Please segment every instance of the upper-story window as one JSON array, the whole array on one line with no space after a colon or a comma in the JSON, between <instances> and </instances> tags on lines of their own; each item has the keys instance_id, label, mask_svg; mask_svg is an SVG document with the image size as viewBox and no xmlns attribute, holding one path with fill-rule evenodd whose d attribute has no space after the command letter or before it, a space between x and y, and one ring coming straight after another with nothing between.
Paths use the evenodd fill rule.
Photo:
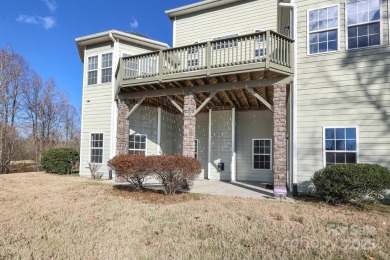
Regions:
<instances>
[{"instance_id":1,"label":"upper-story window","mask_svg":"<svg viewBox=\"0 0 390 260\"><path fill-rule=\"evenodd\" d=\"M112 53L102 54L102 78L101 82L104 83L106 83L111 82L112 72Z\"/></svg>"},{"instance_id":2,"label":"upper-story window","mask_svg":"<svg viewBox=\"0 0 390 260\"><path fill-rule=\"evenodd\" d=\"M91 56L93 57L88 57L88 85L97 84L97 80L98 64L98 56Z\"/></svg>"},{"instance_id":3,"label":"upper-story window","mask_svg":"<svg viewBox=\"0 0 390 260\"><path fill-rule=\"evenodd\" d=\"M309 48L308 53L313 54L324 53L338 50L338 35L339 25L338 18L339 14L338 5L314 10L310 10L308 13L308 40Z\"/></svg>"},{"instance_id":4,"label":"upper-story window","mask_svg":"<svg viewBox=\"0 0 390 260\"><path fill-rule=\"evenodd\" d=\"M381 45L381 0L362 0L360 1L355 1L347 3L346 7L347 31L347 35L348 49L358 48L377 45Z\"/></svg>"},{"instance_id":5,"label":"upper-story window","mask_svg":"<svg viewBox=\"0 0 390 260\"><path fill-rule=\"evenodd\" d=\"M213 49L215 50L224 49L222 48L236 47L237 45L237 40L233 40L229 38L233 38L236 37L240 34L233 34L229 35L226 35L218 37L213 38L213 41L219 41L215 43L213 43Z\"/></svg>"}]
</instances>

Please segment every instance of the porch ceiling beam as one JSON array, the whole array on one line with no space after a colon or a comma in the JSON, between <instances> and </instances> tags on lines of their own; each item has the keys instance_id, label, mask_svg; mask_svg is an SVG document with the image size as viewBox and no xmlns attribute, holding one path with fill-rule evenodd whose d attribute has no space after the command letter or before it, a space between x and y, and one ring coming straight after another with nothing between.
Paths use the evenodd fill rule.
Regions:
<instances>
[{"instance_id":1,"label":"porch ceiling beam","mask_svg":"<svg viewBox=\"0 0 390 260\"><path fill-rule=\"evenodd\" d=\"M145 97L144 97L142 98L141 98L127 114L126 116L126 120L128 120L132 113L134 113L142 103L145 99Z\"/></svg>"},{"instance_id":2,"label":"porch ceiling beam","mask_svg":"<svg viewBox=\"0 0 390 260\"><path fill-rule=\"evenodd\" d=\"M218 90L216 90L212 92L206 99L196 110L197 111L195 111L193 116L196 116L203 108L213 97L217 94Z\"/></svg>"},{"instance_id":3,"label":"porch ceiling beam","mask_svg":"<svg viewBox=\"0 0 390 260\"><path fill-rule=\"evenodd\" d=\"M216 90L221 91L225 90L244 89L270 86L276 84L289 84L293 81L291 76L283 76L277 77L264 79L260 80L252 80L244 82L233 82L223 83L212 85L197 86L178 88L162 89L150 91L145 91L129 93L125 93L119 94L119 99L136 99L144 97L155 97L171 95L175 95L184 94L184 92L200 93L201 92L211 92Z\"/></svg>"},{"instance_id":4,"label":"porch ceiling beam","mask_svg":"<svg viewBox=\"0 0 390 260\"><path fill-rule=\"evenodd\" d=\"M171 96L167 96L168 100L182 113L183 113L183 109L181 107Z\"/></svg>"},{"instance_id":5,"label":"porch ceiling beam","mask_svg":"<svg viewBox=\"0 0 390 260\"><path fill-rule=\"evenodd\" d=\"M274 110L272 105L270 104L263 98L253 89L252 88L248 88L247 91L249 92L254 96L266 106L273 112Z\"/></svg>"}]
</instances>

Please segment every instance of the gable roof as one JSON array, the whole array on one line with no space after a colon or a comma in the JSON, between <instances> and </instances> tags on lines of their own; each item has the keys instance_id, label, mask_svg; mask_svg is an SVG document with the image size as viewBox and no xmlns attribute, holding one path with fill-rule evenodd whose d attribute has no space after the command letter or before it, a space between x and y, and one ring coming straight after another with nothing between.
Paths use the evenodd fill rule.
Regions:
<instances>
[{"instance_id":1,"label":"gable roof","mask_svg":"<svg viewBox=\"0 0 390 260\"><path fill-rule=\"evenodd\" d=\"M84 51L86 46L103 42L112 41L111 36L115 39L123 40L132 43L148 48L154 49L156 50L165 49L170 47L168 44L158 41L152 39L141 34L134 32L127 32L115 30L110 30L102 32L81 37L75 39L81 61L84 62Z\"/></svg>"},{"instance_id":2,"label":"gable roof","mask_svg":"<svg viewBox=\"0 0 390 260\"><path fill-rule=\"evenodd\" d=\"M236 2L243 1L241 0L206 0L187 5L173 9L165 11L166 15L171 19L175 17L181 16L183 15L192 13L205 10L212 8L217 7Z\"/></svg>"}]
</instances>

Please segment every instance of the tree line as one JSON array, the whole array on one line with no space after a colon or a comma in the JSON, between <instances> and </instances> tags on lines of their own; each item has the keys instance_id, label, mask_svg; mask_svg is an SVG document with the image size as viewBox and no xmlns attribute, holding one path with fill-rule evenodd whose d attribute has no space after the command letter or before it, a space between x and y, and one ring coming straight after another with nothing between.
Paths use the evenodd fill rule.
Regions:
<instances>
[{"instance_id":1,"label":"tree line","mask_svg":"<svg viewBox=\"0 0 390 260\"><path fill-rule=\"evenodd\" d=\"M43 151L55 147L71 147L79 149L80 131L79 114L76 108L70 103L67 94L57 87L54 79L50 79L44 82L40 76L29 65L22 56L14 52L11 46L4 48L0 48L0 167L1 165L0 173L10 173L13 161L34 160L35 170L39 170L40 164L40 157Z\"/></svg>"}]
</instances>

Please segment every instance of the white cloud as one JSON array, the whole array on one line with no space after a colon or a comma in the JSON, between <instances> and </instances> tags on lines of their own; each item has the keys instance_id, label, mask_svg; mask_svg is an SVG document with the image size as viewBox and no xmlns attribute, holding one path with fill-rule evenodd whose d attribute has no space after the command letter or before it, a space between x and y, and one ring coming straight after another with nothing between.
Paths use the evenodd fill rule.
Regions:
<instances>
[{"instance_id":1,"label":"white cloud","mask_svg":"<svg viewBox=\"0 0 390 260\"><path fill-rule=\"evenodd\" d=\"M41 0L48 8L53 14L55 12L57 8L57 4L55 0Z\"/></svg>"},{"instance_id":2,"label":"white cloud","mask_svg":"<svg viewBox=\"0 0 390 260\"><path fill-rule=\"evenodd\" d=\"M56 25L56 21L55 18L50 16L46 17L37 16L23 15L19 15L16 19L17 22L21 23L30 24L41 25L47 30L51 29L52 28Z\"/></svg>"},{"instance_id":3,"label":"white cloud","mask_svg":"<svg viewBox=\"0 0 390 260\"><path fill-rule=\"evenodd\" d=\"M36 17L27 15L19 15L16 19L17 22L29 24L38 24L38 19L37 21Z\"/></svg>"},{"instance_id":4,"label":"white cloud","mask_svg":"<svg viewBox=\"0 0 390 260\"><path fill-rule=\"evenodd\" d=\"M133 30L134 29L138 28L139 24L137 20L138 19L133 18L131 22L130 21L130 26Z\"/></svg>"}]
</instances>

